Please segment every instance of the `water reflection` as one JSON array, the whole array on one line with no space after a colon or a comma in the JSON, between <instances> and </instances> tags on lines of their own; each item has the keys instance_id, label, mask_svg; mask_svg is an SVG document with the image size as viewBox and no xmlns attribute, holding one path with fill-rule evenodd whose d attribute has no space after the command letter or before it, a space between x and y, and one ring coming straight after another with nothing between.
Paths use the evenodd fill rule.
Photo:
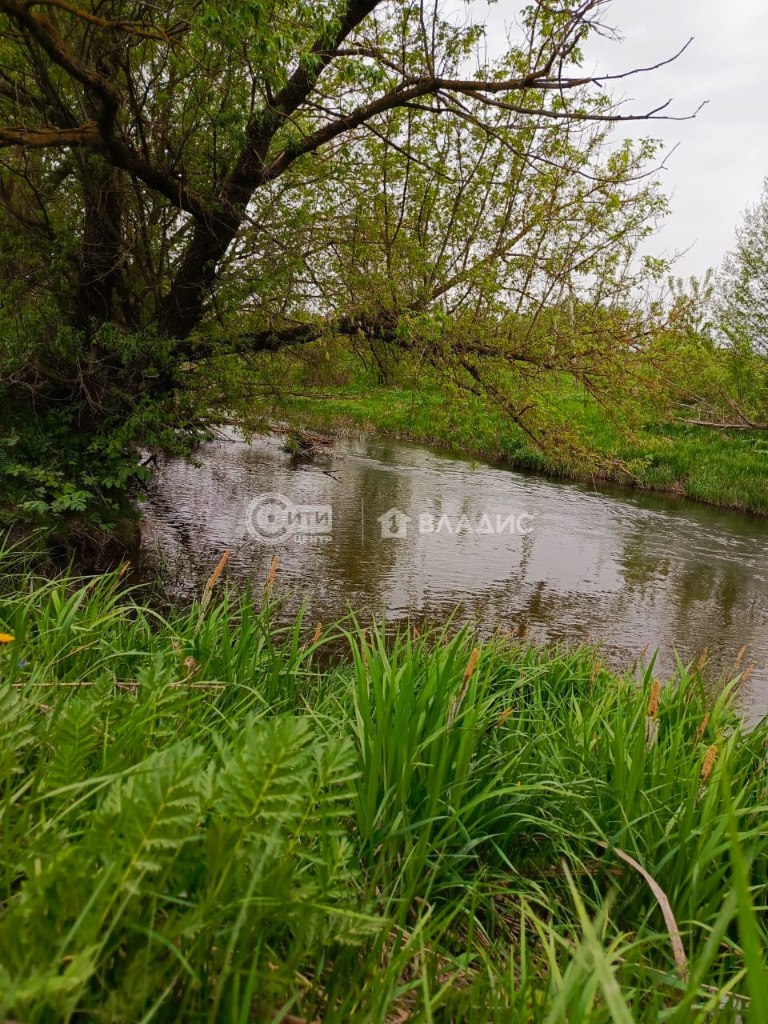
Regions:
<instances>
[{"instance_id":1,"label":"water reflection","mask_svg":"<svg viewBox=\"0 0 768 1024\"><path fill-rule=\"evenodd\" d=\"M280 556L280 582L292 595L288 610L307 600L313 617L326 621L353 609L363 616L443 616L458 605L484 629L502 628L548 640L599 641L609 657L622 662L659 649L659 671L670 669L676 649L685 662L709 647L713 673L727 673L743 644L756 667L747 694L754 714L768 708L768 569L765 559L768 521L666 498L616 492L597 493L579 485L558 483L443 455L415 446L378 439L349 442L321 461L303 463L284 453L278 438L259 438L250 446L233 434L205 448L196 467L174 459L165 466L147 501L143 541L147 557L161 557L171 588L185 594L198 588L222 550L231 550L230 574L260 589L276 551ZM283 494L295 504L331 505L334 531L324 543L300 543L296 537L276 547L257 541L246 529L247 508L263 491ZM467 523L476 529L484 512L491 522L527 512L531 517L531 533L479 533L466 530ZM379 516L394 507L410 517L405 539L382 539ZM445 516L441 531L420 532L418 518L424 514L433 525ZM463 531L446 533L446 524L456 528L462 515Z\"/></svg>"}]
</instances>

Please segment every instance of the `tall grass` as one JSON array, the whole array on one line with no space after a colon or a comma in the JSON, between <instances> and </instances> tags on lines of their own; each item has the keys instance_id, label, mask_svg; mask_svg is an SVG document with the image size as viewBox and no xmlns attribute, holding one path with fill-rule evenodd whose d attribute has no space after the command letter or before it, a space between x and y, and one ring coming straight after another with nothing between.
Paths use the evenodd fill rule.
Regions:
<instances>
[{"instance_id":1,"label":"tall grass","mask_svg":"<svg viewBox=\"0 0 768 1024\"><path fill-rule=\"evenodd\" d=\"M733 705L733 685L715 699L685 670L661 687L649 676L642 686L603 669L595 652L525 647L500 637L477 648L469 632L390 635L349 622L321 631L299 619L289 628L275 628L270 588L261 605L207 587L202 602L163 618L116 574L89 580L41 580L8 572L0 599L0 630L15 639L0 646L0 1018L5 1020L194 1021L765 1021L768 980L765 958L768 857L765 725L745 733Z\"/></svg>"}]
</instances>

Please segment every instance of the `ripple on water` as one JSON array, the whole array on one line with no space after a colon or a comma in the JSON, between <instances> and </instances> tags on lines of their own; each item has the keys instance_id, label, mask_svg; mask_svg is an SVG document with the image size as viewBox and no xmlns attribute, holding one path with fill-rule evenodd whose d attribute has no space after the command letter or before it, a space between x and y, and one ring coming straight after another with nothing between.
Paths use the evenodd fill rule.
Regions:
<instances>
[{"instance_id":1,"label":"ripple on water","mask_svg":"<svg viewBox=\"0 0 768 1024\"><path fill-rule=\"evenodd\" d=\"M748 692L755 714L768 707L768 521L749 515L715 509L674 498L553 481L442 454L418 446L380 439L340 442L331 456L309 464L285 454L279 437L261 437L248 444L232 431L221 441L203 447L196 466L169 459L152 488L145 506L143 541L146 561L162 558L172 590L188 595L200 587L223 548L232 551L229 573L242 582L260 588L275 552L280 555L280 584L293 595L286 608L308 601L312 616L326 621L353 608L363 616L384 613L393 619L410 615L442 617L461 602L463 615L488 630L499 626L550 640L600 642L611 656L623 661L659 649L659 672L672 669L676 648L685 661L709 646L713 673L727 674L743 644L755 665ZM283 494L295 504L332 506L333 532L324 544L288 542L275 546L258 542L246 528L246 512L253 499L264 492ZM529 534L468 532L479 525L484 512L493 523L526 512ZM378 517L394 507L410 517L406 538L382 540ZM419 515L436 525L444 517L440 531L420 532ZM455 528L462 516L465 528L457 533L446 533L446 522Z\"/></svg>"}]
</instances>

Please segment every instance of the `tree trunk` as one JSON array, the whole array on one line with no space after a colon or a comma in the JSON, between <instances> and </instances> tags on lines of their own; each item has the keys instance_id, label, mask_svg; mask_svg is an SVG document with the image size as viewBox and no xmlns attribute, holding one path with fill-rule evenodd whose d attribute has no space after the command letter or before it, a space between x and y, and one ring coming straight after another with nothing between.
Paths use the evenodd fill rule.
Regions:
<instances>
[{"instance_id":1,"label":"tree trunk","mask_svg":"<svg viewBox=\"0 0 768 1024\"><path fill-rule=\"evenodd\" d=\"M263 182L262 171L273 126L260 122L250 127L251 143L236 165L223 189L216 207L205 220L196 224L193 235L170 287L160 306L160 329L165 336L185 340L202 319L206 300L213 290L219 264L238 234L246 214L248 205L257 189Z\"/></svg>"},{"instance_id":2,"label":"tree trunk","mask_svg":"<svg viewBox=\"0 0 768 1024\"><path fill-rule=\"evenodd\" d=\"M202 318L206 301L213 288L217 273L218 266L238 232L243 218L232 212L218 219L213 226L198 224L168 292L160 303L160 330L165 336L181 340L186 339Z\"/></svg>"},{"instance_id":3,"label":"tree trunk","mask_svg":"<svg viewBox=\"0 0 768 1024\"><path fill-rule=\"evenodd\" d=\"M95 328L113 318L114 294L120 275L122 220L122 208L119 177L121 172L95 157L86 161L83 171L84 215L79 277L76 304L76 325L90 337Z\"/></svg>"}]
</instances>

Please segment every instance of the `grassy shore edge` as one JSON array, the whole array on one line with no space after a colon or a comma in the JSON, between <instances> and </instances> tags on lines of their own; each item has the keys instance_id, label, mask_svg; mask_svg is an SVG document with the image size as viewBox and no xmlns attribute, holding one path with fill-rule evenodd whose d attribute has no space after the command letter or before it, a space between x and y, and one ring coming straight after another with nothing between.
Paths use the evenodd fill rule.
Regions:
<instances>
[{"instance_id":1,"label":"grassy shore edge","mask_svg":"<svg viewBox=\"0 0 768 1024\"><path fill-rule=\"evenodd\" d=\"M309 391L281 406L280 415L297 428L321 430L331 435L370 434L436 447L448 453L478 458L510 468L576 482L613 484L632 490L671 495L718 507L768 516L768 451L763 439L676 425L636 430L629 438L592 408L588 413L595 458L587 463L537 449L514 424L505 423L500 414L479 409L469 403L456 410L436 396L415 400L410 392L395 387L366 392L324 388L316 398Z\"/></svg>"}]
</instances>

